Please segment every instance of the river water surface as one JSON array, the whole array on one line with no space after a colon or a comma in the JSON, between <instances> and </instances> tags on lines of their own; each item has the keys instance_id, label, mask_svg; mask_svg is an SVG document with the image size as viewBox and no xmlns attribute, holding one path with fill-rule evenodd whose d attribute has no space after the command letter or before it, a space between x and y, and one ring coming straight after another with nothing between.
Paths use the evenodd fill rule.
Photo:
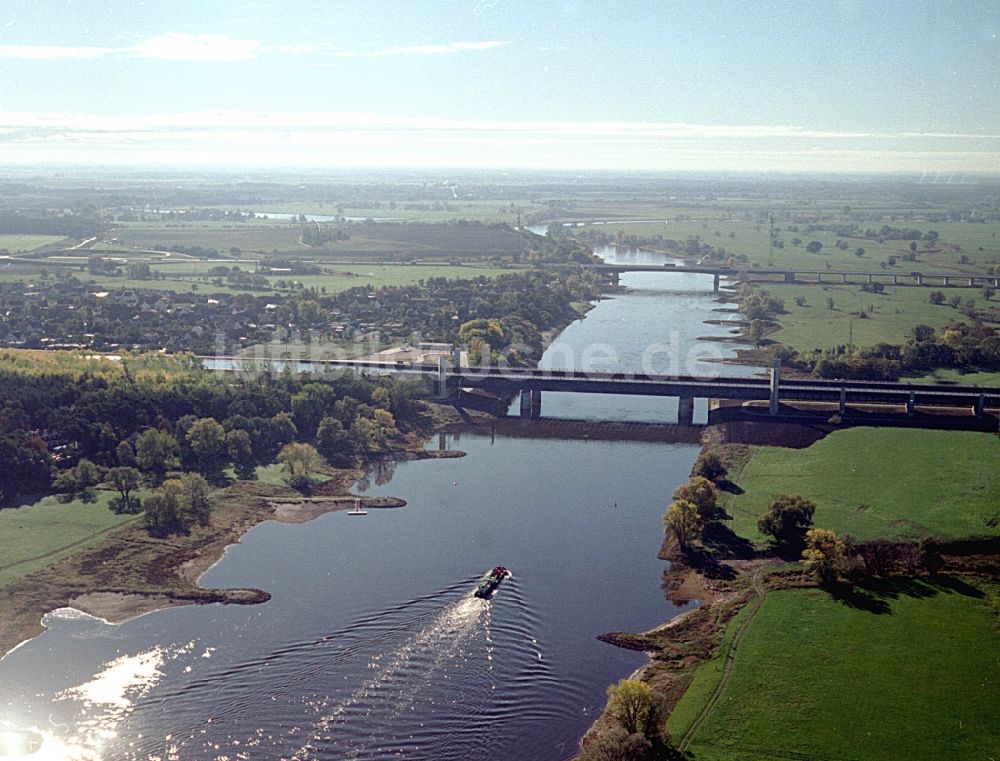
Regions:
<instances>
[{"instance_id":1,"label":"river water surface","mask_svg":"<svg viewBox=\"0 0 1000 761\"><path fill-rule=\"evenodd\" d=\"M660 589L664 563L656 558L662 533L661 514L672 489L686 478L698 450L694 445L601 440L599 424L559 435L559 423L520 422L452 433L433 445L465 450L468 457L382 465L356 486L360 493L402 496L409 504L398 510L372 510L362 518L334 512L303 525L260 524L201 579L205 587L254 586L271 592L271 602L256 606L194 606L161 611L115 626L65 608L46 616L47 631L0 661L0 723L41 732L46 743L31 759L383 759L567 759L576 752L580 737L603 706L606 686L642 665L644 656L600 643L594 636L612 630L644 630L678 613ZM589 346L608 344L615 367L638 370L650 344L666 344L663 357L722 356L730 350L695 340L700 335L725 335L726 327L703 325L716 305L708 276L634 273L622 278L629 291L598 303L585 318L567 328L542 361L552 367L576 366ZM672 422L677 408L671 400L544 394L544 417ZM491 601L476 599L471 593L478 575L498 563L514 572ZM602 255L619 260L653 255L606 249ZM701 370L747 373L747 369L700 365Z\"/></svg>"}]
</instances>

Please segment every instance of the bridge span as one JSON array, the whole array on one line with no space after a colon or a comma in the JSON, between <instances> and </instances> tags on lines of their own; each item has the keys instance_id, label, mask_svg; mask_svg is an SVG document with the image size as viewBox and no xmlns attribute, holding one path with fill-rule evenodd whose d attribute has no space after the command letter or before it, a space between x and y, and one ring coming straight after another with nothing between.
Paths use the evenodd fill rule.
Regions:
<instances>
[{"instance_id":1,"label":"bridge span","mask_svg":"<svg viewBox=\"0 0 1000 761\"><path fill-rule=\"evenodd\" d=\"M611 285L620 285L620 275L630 272L652 272L674 274L704 274L713 276L713 290L719 292L722 277L737 281L809 284L815 285L830 284L875 284L906 286L973 287L986 286L1000 288L1000 275L988 275L948 272L926 272L920 271L900 272L851 270L839 271L799 268L737 268L725 266L705 265L679 266L673 262L667 262L661 265L601 263L548 264L543 267L556 269L579 268L606 275Z\"/></svg>"},{"instance_id":2,"label":"bridge span","mask_svg":"<svg viewBox=\"0 0 1000 761\"><path fill-rule=\"evenodd\" d=\"M843 417L851 405L883 405L904 409L911 417L918 408L968 409L979 419L987 409L1000 410L1000 387L844 380L781 379L779 366L772 367L767 377L722 377L676 376L620 372L590 372L529 368L480 368L450 365L442 356L437 365L356 360L287 361L298 372L320 372L340 369L427 379L439 399L451 398L463 389L479 389L498 394L520 394L520 412L523 417L541 418L543 392L656 396L678 398L678 423L692 425L695 398L748 402L767 402L769 415L779 415L782 402L806 402L835 404ZM233 357L223 358L201 357L209 369L254 372L253 361ZM285 365L279 361L263 361L272 367Z\"/></svg>"},{"instance_id":3,"label":"bridge span","mask_svg":"<svg viewBox=\"0 0 1000 761\"><path fill-rule=\"evenodd\" d=\"M799 380L781 379L779 369L774 367L767 378L703 378L691 376L666 376L622 373L558 371L547 370L464 372L448 375L445 382L448 388L472 387L499 392L519 392L521 416L540 418L542 407L542 392L591 393L677 397L679 424L692 424L695 398L737 401L766 402L770 415L778 415L782 402L815 402L836 404L841 415L847 414L848 405L885 405L902 408L911 416L918 407L965 408L981 419L987 409L1000 409L1000 388L839 380Z\"/></svg>"}]
</instances>

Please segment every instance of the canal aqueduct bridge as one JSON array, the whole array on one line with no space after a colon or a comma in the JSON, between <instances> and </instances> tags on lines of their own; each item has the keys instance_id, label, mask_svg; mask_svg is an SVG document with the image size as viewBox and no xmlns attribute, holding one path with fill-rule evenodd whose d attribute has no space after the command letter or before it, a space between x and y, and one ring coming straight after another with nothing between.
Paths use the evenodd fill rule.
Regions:
<instances>
[{"instance_id":1,"label":"canal aqueduct bridge","mask_svg":"<svg viewBox=\"0 0 1000 761\"><path fill-rule=\"evenodd\" d=\"M463 389L480 389L498 394L520 394L520 412L523 417L541 417L543 392L634 395L672 397L679 399L678 423L692 425L695 398L745 402L766 402L770 415L778 415L782 402L806 402L836 404L841 415L846 414L848 405L886 405L904 409L911 416L918 407L966 409L981 419L987 409L1000 409L1000 387L841 380L781 379L778 366L771 368L768 377L714 378L628 373L516 368L474 368L453 366L442 356L436 366L396 362L376 362L361 360L326 360L294 362L296 368L304 373L340 369L423 378L431 384L438 399L454 397ZM206 366L235 371L252 362L233 358L206 358Z\"/></svg>"},{"instance_id":2,"label":"canal aqueduct bridge","mask_svg":"<svg viewBox=\"0 0 1000 761\"><path fill-rule=\"evenodd\" d=\"M807 402L836 404L841 415L846 414L848 405L886 405L900 407L912 416L917 407L967 408L978 418L982 418L986 409L1000 408L1000 388L834 380L797 380L781 379L779 369L774 367L767 378L703 378L691 376L666 376L622 373L539 370L513 370L465 371L449 375L446 370L437 377L437 385L452 390L471 387L502 393L520 392L520 410L523 417L540 418L542 410L542 391L674 397L678 399L678 422L683 425L693 424L694 398L749 402L766 402L770 415L778 415L782 402Z\"/></svg>"},{"instance_id":3,"label":"canal aqueduct bridge","mask_svg":"<svg viewBox=\"0 0 1000 761\"><path fill-rule=\"evenodd\" d=\"M722 277L738 281L810 284L865 284L880 283L884 285L953 287L980 287L987 286L1000 288L1000 275L985 275L954 273L866 271L839 271L808 269L747 268L741 269L723 266L677 266L671 262L660 265L638 265L599 263L590 263L543 266L558 269L577 268L586 269L606 276L611 285L620 285L620 275L630 272L651 272L675 274L704 274L713 276L713 290L718 292Z\"/></svg>"}]
</instances>

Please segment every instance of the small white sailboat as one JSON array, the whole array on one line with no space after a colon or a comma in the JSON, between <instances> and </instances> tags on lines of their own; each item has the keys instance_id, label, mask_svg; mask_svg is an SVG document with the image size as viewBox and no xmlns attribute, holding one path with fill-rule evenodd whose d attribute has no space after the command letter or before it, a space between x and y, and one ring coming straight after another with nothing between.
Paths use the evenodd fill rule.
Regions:
<instances>
[{"instance_id":1,"label":"small white sailboat","mask_svg":"<svg viewBox=\"0 0 1000 761\"><path fill-rule=\"evenodd\" d=\"M358 515L362 516L367 515L367 511L361 510L361 501L359 497L355 501L355 505L354 509L348 512L348 515Z\"/></svg>"}]
</instances>

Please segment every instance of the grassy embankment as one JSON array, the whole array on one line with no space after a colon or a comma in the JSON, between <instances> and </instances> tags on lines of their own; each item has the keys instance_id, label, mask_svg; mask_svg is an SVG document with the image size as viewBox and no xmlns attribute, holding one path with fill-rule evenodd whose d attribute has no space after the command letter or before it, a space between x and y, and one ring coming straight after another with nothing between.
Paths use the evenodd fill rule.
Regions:
<instances>
[{"instance_id":1,"label":"grassy embankment","mask_svg":"<svg viewBox=\"0 0 1000 761\"><path fill-rule=\"evenodd\" d=\"M732 528L739 535L762 545L766 538L757 531L756 523L774 497L784 493L800 494L817 504L813 524L861 539L885 538L914 539L929 535L950 539L1000 534L1000 469L1000 437L986 433L861 427L838 431L804 449L753 447L751 458L737 480L744 493L732 496L727 508L733 517Z\"/></svg>"},{"instance_id":2,"label":"grassy embankment","mask_svg":"<svg viewBox=\"0 0 1000 761\"><path fill-rule=\"evenodd\" d=\"M939 577L864 581L852 590L780 589L803 581L787 571L764 583L762 605L747 604L715 638L715 650L695 670L667 725L673 735L695 759L846 758L970 758L990 744L1000 713L1000 642L997 632L1000 591L994 569L988 564L976 579L948 573ZM734 479L738 488L726 504L735 534L766 546L755 525L774 495L798 493L816 502L814 525L865 538L913 539L929 535L949 539L1000 535L1000 478L992 464L1000 453L997 437L982 433L858 428L835 432L805 449L751 447L749 459Z\"/></svg>"},{"instance_id":3,"label":"grassy embankment","mask_svg":"<svg viewBox=\"0 0 1000 761\"><path fill-rule=\"evenodd\" d=\"M861 607L817 589L789 589L769 593L735 650L735 662L713 708L703 721L686 750L698 761L801 758L818 759L986 759L1000 753L996 728L1000 719L1000 641L997 633L996 606L999 601L997 586L950 578L902 580L877 585ZM707 697L718 688L721 658L704 663L667 724L676 737L682 737L699 715ZM730 638L741 622L738 616L729 626Z\"/></svg>"},{"instance_id":4,"label":"grassy embankment","mask_svg":"<svg viewBox=\"0 0 1000 761\"><path fill-rule=\"evenodd\" d=\"M136 516L114 514L108 508L108 503L115 493L100 490L93 501L87 503L79 499L64 504L52 495L32 505L0 510L0 587L5 586L76 551L82 550L116 528L136 520Z\"/></svg>"}]
</instances>

